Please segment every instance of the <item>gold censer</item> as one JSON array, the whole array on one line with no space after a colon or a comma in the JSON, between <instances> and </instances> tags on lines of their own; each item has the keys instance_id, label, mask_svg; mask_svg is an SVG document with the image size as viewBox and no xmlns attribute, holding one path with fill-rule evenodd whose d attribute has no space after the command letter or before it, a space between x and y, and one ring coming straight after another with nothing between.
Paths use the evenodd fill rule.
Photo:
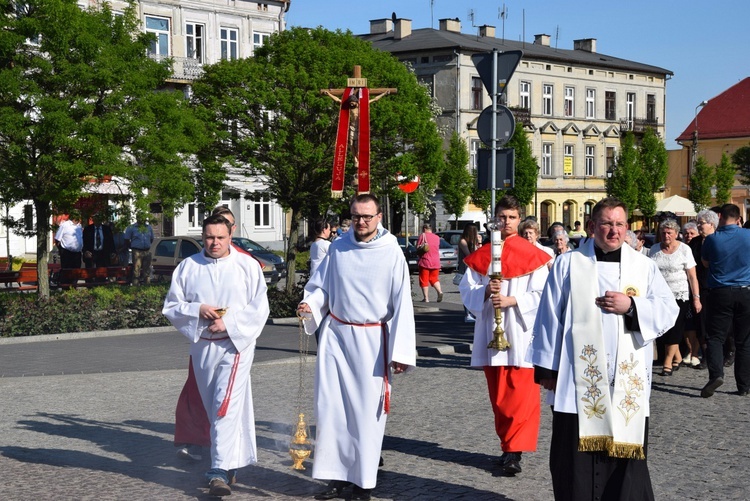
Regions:
<instances>
[{"instance_id":1,"label":"gold censer","mask_svg":"<svg viewBox=\"0 0 750 501\"><path fill-rule=\"evenodd\" d=\"M290 443L289 454L294 462L292 468L296 470L305 470L303 463L310 455L312 451L312 443L308 438L307 429L307 425L304 419L304 414L300 413L293 438Z\"/></svg>"}]
</instances>

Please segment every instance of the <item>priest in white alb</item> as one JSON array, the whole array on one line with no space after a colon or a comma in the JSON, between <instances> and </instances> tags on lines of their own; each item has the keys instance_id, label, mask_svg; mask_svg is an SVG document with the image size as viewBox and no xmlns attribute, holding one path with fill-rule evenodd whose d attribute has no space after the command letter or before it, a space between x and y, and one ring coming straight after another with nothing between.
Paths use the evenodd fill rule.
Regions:
<instances>
[{"instance_id":1,"label":"priest in white alb","mask_svg":"<svg viewBox=\"0 0 750 501\"><path fill-rule=\"evenodd\" d=\"M555 499L575 501L585 499L648 501L655 499L646 462L647 452L648 423L654 340L672 327L678 314L678 307L669 288L654 262L623 243L628 227L626 205L614 198L606 198L595 204L588 225L594 236L577 250L557 256L540 301L528 359L535 367L537 380L549 391L547 402L553 406L553 415L550 464Z\"/></svg>"},{"instance_id":2,"label":"priest in white alb","mask_svg":"<svg viewBox=\"0 0 750 501\"><path fill-rule=\"evenodd\" d=\"M254 258L231 247L232 223L219 214L204 219L202 236L205 250L182 261L173 274L171 286L164 304L163 313L178 330L191 341L190 353L197 386L210 423L211 453L211 468L206 474L210 495L225 496L231 494L230 485L236 480L236 470L257 461L254 418L250 377L250 370L254 355L256 340L264 327L269 311L265 282L261 268Z\"/></svg>"},{"instance_id":3,"label":"priest in white alb","mask_svg":"<svg viewBox=\"0 0 750 501\"><path fill-rule=\"evenodd\" d=\"M370 499L372 490L375 486L387 416L390 408L391 375L411 369L416 365L416 339L410 280L407 263L395 237L381 226L382 212L377 198L369 194L362 194L355 197L350 206L352 225L350 230L332 243L325 258L306 286L304 298L297 309L300 315L309 319L304 322L306 332L311 335L320 325L315 384L316 437L312 478L330 480L326 490L316 495L316 499L333 499L339 497L361 500Z\"/></svg>"}]
</instances>

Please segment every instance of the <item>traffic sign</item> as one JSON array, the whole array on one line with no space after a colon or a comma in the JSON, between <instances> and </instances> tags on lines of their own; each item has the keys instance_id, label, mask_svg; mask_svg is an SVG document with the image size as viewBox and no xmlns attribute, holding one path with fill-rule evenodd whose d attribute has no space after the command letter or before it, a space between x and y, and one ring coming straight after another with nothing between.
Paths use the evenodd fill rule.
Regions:
<instances>
[{"instance_id":1,"label":"traffic sign","mask_svg":"<svg viewBox=\"0 0 750 501\"><path fill-rule=\"evenodd\" d=\"M419 184L419 178L418 176L410 180L403 176L399 175L398 176L399 185L398 186L401 191L407 194L412 193L418 188Z\"/></svg>"},{"instance_id":2,"label":"traffic sign","mask_svg":"<svg viewBox=\"0 0 750 501\"><path fill-rule=\"evenodd\" d=\"M515 130L515 119L511 111L506 107L501 105L497 105L497 112L496 131L495 138L497 147L503 147L512 137ZM477 132L483 143L489 147L492 147L493 132L492 129L492 117L493 111L491 105L482 111L477 122Z\"/></svg>"},{"instance_id":3,"label":"traffic sign","mask_svg":"<svg viewBox=\"0 0 750 501\"><path fill-rule=\"evenodd\" d=\"M496 166L495 185L494 189L508 189L514 187L515 177L515 150L511 148L496 150ZM477 152L478 156L477 161L477 179L478 189L483 190L492 190L492 172L491 168L492 160L492 150L488 149L479 149Z\"/></svg>"},{"instance_id":4,"label":"traffic sign","mask_svg":"<svg viewBox=\"0 0 750 501\"><path fill-rule=\"evenodd\" d=\"M497 95L502 94L506 91L507 85L523 55L523 52L519 50L514 51L498 52L497 59ZM493 92L493 52L472 54L471 58L484 85L491 96Z\"/></svg>"}]
</instances>

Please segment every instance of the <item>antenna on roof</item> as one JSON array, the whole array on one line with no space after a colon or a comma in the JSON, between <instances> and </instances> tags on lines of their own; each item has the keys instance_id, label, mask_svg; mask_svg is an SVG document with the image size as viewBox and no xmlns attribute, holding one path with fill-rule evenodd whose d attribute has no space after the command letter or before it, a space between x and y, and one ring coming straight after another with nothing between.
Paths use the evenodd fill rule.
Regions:
<instances>
[{"instance_id":1,"label":"antenna on roof","mask_svg":"<svg viewBox=\"0 0 750 501\"><path fill-rule=\"evenodd\" d=\"M430 0L431 21L431 28L434 28L434 0Z\"/></svg>"},{"instance_id":2,"label":"antenna on roof","mask_svg":"<svg viewBox=\"0 0 750 501\"><path fill-rule=\"evenodd\" d=\"M503 20L502 21L502 39L504 43L505 35L505 21L508 16L508 10L504 2L502 9L498 8L498 17Z\"/></svg>"},{"instance_id":3,"label":"antenna on roof","mask_svg":"<svg viewBox=\"0 0 750 501\"><path fill-rule=\"evenodd\" d=\"M556 26L555 43L555 48L557 51L558 46L559 36L560 30L559 25Z\"/></svg>"},{"instance_id":4,"label":"antenna on roof","mask_svg":"<svg viewBox=\"0 0 750 501\"><path fill-rule=\"evenodd\" d=\"M469 9L468 13L468 17L471 22L472 26L472 27L476 27L475 24L475 16L474 9Z\"/></svg>"}]
</instances>

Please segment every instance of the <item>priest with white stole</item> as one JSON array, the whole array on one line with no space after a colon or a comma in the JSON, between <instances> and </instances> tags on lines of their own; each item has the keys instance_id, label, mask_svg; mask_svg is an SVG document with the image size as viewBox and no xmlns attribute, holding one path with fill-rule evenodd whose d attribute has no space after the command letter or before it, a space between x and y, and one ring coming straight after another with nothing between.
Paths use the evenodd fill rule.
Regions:
<instances>
[{"instance_id":1,"label":"priest with white stole","mask_svg":"<svg viewBox=\"0 0 750 501\"><path fill-rule=\"evenodd\" d=\"M177 329L191 341L190 353L197 386L210 423L211 453L211 468L206 474L210 495L224 496L232 494L230 486L235 482L237 469L257 461L254 418L250 378L250 369L253 360L256 340L263 328L270 311L262 269L254 258L231 247L232 223L220 215L213 215L203 220L203 234L204 251L185 259L175 270L170 289L164 303L163 313Z\"/></svg>"},{"instance_id":2,"label":"priest with white stole","mask_svg":"<svg viewBox=\"0 0 750 501\"><path fill-rule=\"evenodd\" d=\"M616 198L605 198L594 206L588 228L595 236L575 251L560 255L555 261L541 299L528 360L534 364L538 381L548 390L548 401L553 407L553 415L550 464L555 500L653 500L654 496L646 461L653 352L652 342L673 326L679 311L673 295L654 262L623 243L628 227L626 206Z\"/></svg>"},{"instance_id":3,"label":"priest with white stole","mask_svg":"<svg viewBox=\"0 0 750 501\"><path fill-rule=\"evenodd\" d=\"M369 193L355 196L350 206L352 227L331 245L326 256L306 286L303 300L298 307L298 314L307 319L304 323L306 332L311 335L320 325L315 383L316 437L312 478L330 480L325 490L316 495L316 499L342 498L364 500L371 499L371 491L375 486L386 422L391 403L391 375L413 369L416 363L416 342L410 278L407 263L395 237L380 225L382 214L378 199Z\"/></svg>"},{"instance_id":4,"label":"priest with white stole","mask_svg":"<svg viewBox=\"0 0 750 501\"><path fill-rule=\"evenodd\" d=\"M522 453L536 450L539 430L541 397L539 385L535 383L533 366L524 360L531 338L537 307L548 273L547 263L551 257L517 233L520 220L520 204L514 196L505 195L497 203L495 209L495 222L503 227L499 233L493 231L493 240L502 235L502 242L494 241L492 245L484 245L464 259L468 269L459 286L462 300L466 308L476 317L471 365L483 368L488 388L489 399L493 410L495 427L503 453L500 459L500 467L505 475L514 476L522 471L521 464ZM488 346L494 337L495 311L498 307L502 313L501 327L510 346L506 349L498 349L498 345ZM498 271L502 273L502 280L493 275ZM502 245L498 261L495 254Z\"/></svg>"}]
</instances>

